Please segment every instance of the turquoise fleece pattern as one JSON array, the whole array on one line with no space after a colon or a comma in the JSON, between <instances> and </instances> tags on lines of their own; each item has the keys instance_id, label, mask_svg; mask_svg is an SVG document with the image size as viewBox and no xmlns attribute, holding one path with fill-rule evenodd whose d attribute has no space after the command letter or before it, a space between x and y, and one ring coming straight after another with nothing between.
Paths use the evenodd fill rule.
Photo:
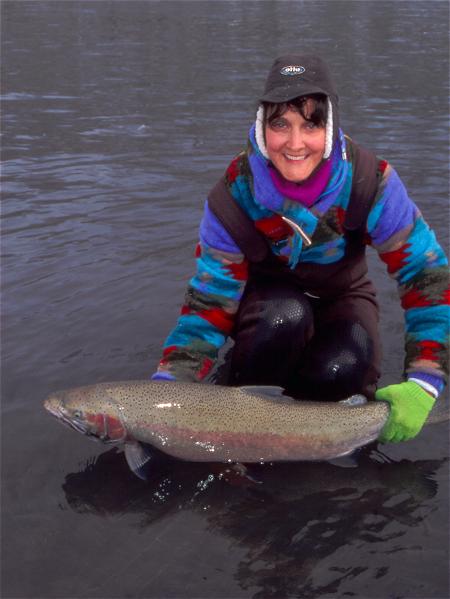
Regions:
<instances>
[{"instance_id":1,"label":"turquoise fleece pattern","mask_svg":"<svg viewBox=\"0 0 450 599\"><path fill-rule=\"evenodd\" d=\"M434 234L409 196L397 173L386 161L379 160L380 183L367 223L366 243L373 246L386 265L389 274L397 282L400 300L405 312L405 376L424 382L440 392L448 375L449 301L449 284L448 261ZM343 225L352 187L353 166L346 150L346 140L341 130L333 150L331 175L325 189L310 208L282 196L271 180L267 161L259 150L251 127L247 148L232 161L226 172L226 183L235 200L255 222L255 226L264 234L274 255L292 268L301 263L326 264L337 262L344 256L347 242ZM201 381L209 374L216 363L218 352L233 329L234 320L248 277L248 262L240 249L210 210L206 201L196 253L197 271L190 281L178 322L166 340L158 370L152 378ZM312 239L312 246L305 248L299 234L281 227L281 216L286 216L298 224Z\"/></svg>"}]
</instances>

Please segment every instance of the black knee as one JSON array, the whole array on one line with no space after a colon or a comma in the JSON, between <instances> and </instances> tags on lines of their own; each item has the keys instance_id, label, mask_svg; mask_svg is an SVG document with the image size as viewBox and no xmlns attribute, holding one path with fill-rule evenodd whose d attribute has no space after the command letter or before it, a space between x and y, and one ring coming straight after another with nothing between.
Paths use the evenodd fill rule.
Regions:
<instances>
[{"instance_id":1,"label":"black knee","mask_svg":"<svg viewBox=\"0 0 450 599\"><path fill-rule=\"evenodd\" d=\"M266 284L253 289L243 299L237 318L237 324L234 336L235 344L231 364L231 380L233 384L274 384L283 385L288 372L296 362L313 333L313 313L309 301L303 294L289 286Z\"/></svg>"},{"instance_id":2,"label":"black knee","mask_svg":"<svg viewBox=\"0 0 450 599\"><path fill-rule=\"evenodd\" d=\"M301 385L310 396L315 399L340 399L356 393L372 394L371 386L376 384L377 374L373 365L374 351L374 344L368 333L359 322L338 321L332 323L318 331L308 346L298 377Z\"/></svg>"}]
</instances>

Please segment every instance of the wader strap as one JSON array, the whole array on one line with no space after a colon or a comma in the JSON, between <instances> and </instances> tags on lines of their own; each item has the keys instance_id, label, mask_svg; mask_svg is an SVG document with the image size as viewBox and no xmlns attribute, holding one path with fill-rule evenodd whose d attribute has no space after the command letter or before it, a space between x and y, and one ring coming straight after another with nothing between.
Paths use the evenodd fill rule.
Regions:
<instances>
[{"instance_id":1,"label":"wader strap","mask_svg":"<svg viewBox=\"0 0 450 599\"><path fill-rule=\"evenodd\" d=\"M344 222L344 228L352 233L361 229L361 234L365 234L365 227L369 213L377 192L379 180L378 177L378 160L375 154L359 146L347 137L347 144L353 155L353 175L351 192L349 203Z\"/></svg>"},{"instance_id":2,"label":"wader strap","mask_svg":"<svg viewBox=\"0 0 450 599\"><path fill-rule=\"evenodd\" d=\"M269 245L263 234L256 229L254 222L237 203L226 186L225 179L221 178L208 196L208 205L210 209L244 254L252 262L261 262L266 258L269 252ZM378 161L375 154L358 146L347 137L347 146L353 157L353 173L352 186L348 209L345 218L344 227L351 233L360 231L364 235L368 215L377 191L378 183L377 169Z\"/></svg>"},{"instance_id":3,"label":"wader strap","mask_svg":"<svg viewBox=\"0 0 450 599\"><path fill-rule=\"evenodd\" d=\"M247 258L252 262L260 262L265 259L269 251L269 246L263 235L256 229L254 221L250 218L234 199L227 187L224 178L221 178L214 188L211 191L208 197L208 206L213 213L233 239Z\"/></svg>"}]
</instances>

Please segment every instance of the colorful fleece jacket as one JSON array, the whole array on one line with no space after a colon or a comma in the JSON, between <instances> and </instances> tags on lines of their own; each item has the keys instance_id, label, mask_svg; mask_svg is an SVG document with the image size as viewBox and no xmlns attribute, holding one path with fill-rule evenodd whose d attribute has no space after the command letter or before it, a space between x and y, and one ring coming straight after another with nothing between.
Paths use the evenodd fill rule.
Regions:
<instances>
[{"instance_id":1,"label":"colorful fleece jacket","mask_svg":"<svg viewBox=\"0 0 450 599\"><path fill-rule=\"evenodd\" d=\"M405 377L414 380L429 390L441 392L448 374L449 304L449 280L447 259L435 236L410 198L396 171L386 161L380 161L382 175L377 194L367 221L366 243L376 249L390 276L396 280L405 317ZM352 164L346 152L346 140L341 130L330 158L332 168L327 186L309 208L282 195L272 179L268 162L261 153L256 142L254 125L250 131L248 147L232 161L226 172L226 182L233 197L254 221L256 226L267 238L272 251L279 260L292 268L301 263L329 264L340 260L344 254L347 240L344 234L343 224L350 197L352 178ZM196 249L197 271L190 281L178 322L165 341L162 358L153 379L202 381L216 364L218 352L233 329L234 319L248 278L248 262L240 249L210 210L206 202L200 229L200 239ZM299 224L312 240L312 246L303 247L301 237L283 222L282 215Z\"/></svg>"}]
</instances>

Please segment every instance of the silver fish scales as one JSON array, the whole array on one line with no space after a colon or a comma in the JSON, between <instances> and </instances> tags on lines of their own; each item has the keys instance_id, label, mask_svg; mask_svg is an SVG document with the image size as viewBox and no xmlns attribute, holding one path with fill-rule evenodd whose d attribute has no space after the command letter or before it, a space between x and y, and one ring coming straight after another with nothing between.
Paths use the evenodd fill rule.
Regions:
<instances>
[{"instance_id":1,"label":"silver fish scales","mask_svg":"<svg viewBox=\"0 0 450 599\"><path fill-rule=\"evenodd\" d=\"M360 395L342 402L322 402L298 401L283 395L280 387L230 387L208 384L138 380L96 384L54 393L45 402L46 409L72 428L108 443L129 444L139 442L151 445L171 456L191 461L246 462L325 460L345 455L377 439L389 415L389 404L379 401L366 402Z\"/></svg>"}]
</instances>

